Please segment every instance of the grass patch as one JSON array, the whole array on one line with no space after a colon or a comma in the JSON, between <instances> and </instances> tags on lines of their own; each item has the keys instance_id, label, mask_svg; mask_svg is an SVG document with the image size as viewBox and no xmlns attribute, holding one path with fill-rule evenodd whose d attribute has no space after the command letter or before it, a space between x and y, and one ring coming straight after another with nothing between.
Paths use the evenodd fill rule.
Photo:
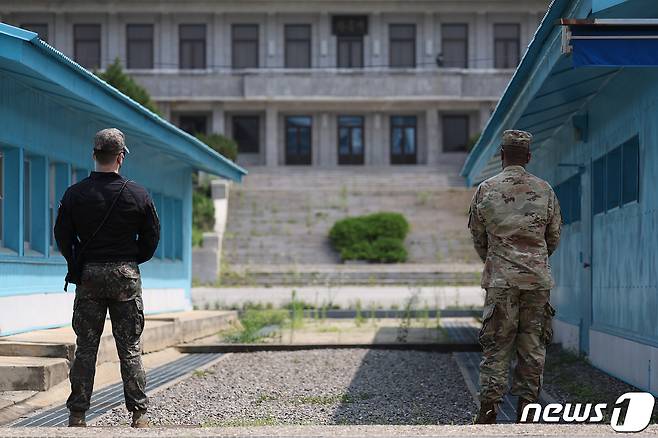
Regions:
<instances>
[{"instance_id":1,"label":"grass patch","mask_svg":"<svg viewBox=\"0 0 658 438\"><path fill-rule=\"evenodd\" d=\"M213 427L247 427L266 426L270 426L279 425L279 423L274 417L270 416L263 417L244 419L229 420L223 421L207 421L200 424L200 427L204 428Z\"/></svg>"},{"instance_id":2,"label":"grass patch","mask_svg":"<svg viewBox=\"0 0 658 438\"><path fill-rule=\"evenodd\" d=\"M211 375L215 374L215 372L211 370L207 369L205 370L196 370L192 373L193 377L200 378L204 378Z\"/></svg>"},{"instance_id":3,"label":"grass patch","mask_svg":"<svg viewBox=\"0 0 658 438\"><path fill-rule=\"evenodd\" d=\"M286 321L288 317L288 311L281 309L246 309L240 318L241 329L224 335L224 341L234 343L253 343L259 341L263 336L259 333L264 327L276 325L283 325Z\"/></svg>"},{"instance_id":4,"label":"grass patch","mask_svg":"<svg viewBox=\"0 0 658 438\"><path fill-rule=\"evenodd\" d=\"M297 404L326 405L343 404L348 404L372 398L371 394L365 393L359 393L354 395L350 394L318 395L319 396L307 396L301 397L296 400Z\"/></svg>"}]
</instances>

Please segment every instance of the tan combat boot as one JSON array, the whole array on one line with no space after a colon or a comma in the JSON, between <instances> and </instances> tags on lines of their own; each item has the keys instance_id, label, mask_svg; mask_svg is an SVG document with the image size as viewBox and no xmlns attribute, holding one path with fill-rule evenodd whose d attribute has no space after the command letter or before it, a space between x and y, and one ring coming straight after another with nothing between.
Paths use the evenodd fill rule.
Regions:
<instances>
[{"instance_id":1,"label":"tan combat boot","mask_svg":"<svg viewBox=\"0 0 658 438\"><path fill-rule=\"evenodd\" d=\"M474 421L474 424L496 424L497 410L497 405L494 403L487 402L480 404L480 409Z\"/></svg>"},{"instance_id":2,"label":"tan combat boot","mask_svg":"<svg viewBox=\"0 0 658 438\"><path fill-rule=\"evenodd\" d=\"M148 419L147 421L146 414L147 410L138 410L133 412L132 417L132 422L131 427L136 428L148 428L149 426Z\"/></svg>"},{"instance_id":3,"label":"tan combat boot","mask_svg":"<svg viewBox=\"0 0 658 438\"><path fill-rule=\"evenodd\" d=\"M516 422L521 424L521 420L523 411L527 405L534 403L537 403L534 401L530 401L526 399L519 397L518 399L516 411L517 416L516 418Z\"/></svg>"},{"instance_id":4,"label":"tan combat boot","mask_svg":"<svg viewBox=\"0 0 658 438\"><path fill-rule=\"evenodd\" d=\"M68 425L68 427L86 427L85 412L83 411L70 411Z\"/></svg>"}]
</instances>

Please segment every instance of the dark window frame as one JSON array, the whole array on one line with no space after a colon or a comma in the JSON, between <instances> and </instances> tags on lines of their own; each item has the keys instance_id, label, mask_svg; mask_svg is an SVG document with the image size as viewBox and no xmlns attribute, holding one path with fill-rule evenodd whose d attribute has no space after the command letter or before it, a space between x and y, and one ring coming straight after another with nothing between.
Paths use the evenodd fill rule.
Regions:
<instances>
[{"instance_id":1,"label":"dark window frame","mask_svg":"<svg viewBox=\"0 0 658 438\"><path fill-rule=\"evenodd\" d=\"M341 165L365 165L365 150L366 146L365 141L365 117L362 115L346 115L345 114L337 116L337 142L338 164ZM342 129L348 129L348 147L350 151L348 155L341 155L340 150L340 133ZM352 132L355 128L360 130L360 139L362 147L362 151L361 154L354 154L353 149L353 141ZM341 118L356 118L360 119L360 125L349 125L345 124L341 125Z\"/></svg>"},{"instance_id":2,"label":"dark window frame","mask_svg":"<svg viewBox=\"0 0 658 438\"><path fill-rule=\"evenodd\" d=\"M467 152L468 143L470 135L471 123L471 117L467 114L443 114L441 117L442 141L442 153L458 153ZM466 121L466 132L464 148L462 149L446 149L446 140L447 130L445 129L446 125L446 121L450 119L462 119Z\"/></svg>"},{"instance_id":3,"label":"dark window frame","mask_svg":"<svg viewBox=\"0 0 658 438\"><path fill-rule=\"evenodd\" d=\"M155 50L154 39L154 23L126 23L126 69L154 69L154 54ZM150 62L144 63L148 66L140 67L135 67L131 66L131 43L143 43L146 42L150 44ZM138 28L136 27L149 28L151 34L150 39L146 38L130 38L130 28Z\"/></svg>"},{"instance_id":4,"label":"dark window frame","mask_svg":"<svg viewBox=\"0 0 658 438\"><path fill-rule=\"evenodd\" d=\"M284 60L285 68L311 68L313 63L312 60L312 25L304 23L290 23L284 25ZM307 53L308 65L302 67L298 66L291 66L288 58L289 54L289 42L302 43L307 43ZM308 29L308 38L290 37L287 32L293 28L301 28L303 27Z\"/></svg>"},{"instance_id":5,"label":"dark window frame","mask_svg":"<svg viewBox=\"0 0 658 438\"><path fill-rule=\"evenodd\" d=\"M181 129L190 134L194 136L198 134L202 134L207 135L209 131L208 128L209 122L208 124L209 114L191 113L183 113L178 115L178 124ZM185 119L191 120L195 119L199 120L203 120L202 124L205 129L199 130L193 130L195 131L185 129L183 125L187 124L182 122Z\"/></svg>"},{"instance_id":6,"label":"dark window frame","mask_svg":"<svg viewBox=\"0 0 658 438\"><path fill-rule=\"evenodd\" d=\"M628 204L640 202L641 188L641 152L639 135L635 135L592 162L592 183L593 189L592 198L592 215L605 214L613 210L621 208ZM624 162L632 154L632 169L633 185L630 197L626 196L625 189L629 188L627 184L630 179L625 173L629 170ZM619 186L615 188L615 199L611 199L610 194L611 169L618 173L617 177ZM610 160L617 154L616 159Z\"/></svg>"},{"instance_id":7,"label":"dark window frame","mask_svg":"<svg viewBox=\"0 0 658 438\"><path fill-rule=\"evenodd\" d=\"M441 28L441 41L442 47L441 52L444 57L443 62L443 67L452 68L469 68L469 46L468 48L469 40L469 23L442 23ZM445 51L444 49L446 42L460 43L463 42L464 48L464 65L446 65L451 63L445 59ZM444 31L450 27L463 27L465 30L465 38L446 37Z\"/></svg>"},{"instance_id":8,"label":"dark window frame","mask_svg":"<svg viewBox=\"0 0 658 438\"><path fill-rule=\"evenodd\" d=\"M285 116L285 163L287 165L313 165L313 116L307 115L291 115L293 114ZM309 139L309 152L307 160L305 155L303 159L299 153L294 157L289 156L288 132L291 127L296 131L296 143L298 150L301 143L302 133L303 130L308 129ZM308 126L291 126L291 118L307 118L310 122Z\"/></svg>"},{"instance_id":9,"label":"dark window frame","mask_svg":"<svg viewBox=\"0 0 658 438\"><path fill-rule=\"evenodd\" d=\"M389 33L389 68L417 68L417 27L415 23L389 23L388 31ZM404 65L401 63L394 64L394 43L398 43L411 44L412 50L412 61L410 65ZM393 28L409 27L413 28L413 38L402 38L393 36Z\"/></svg>"},{"instance_id":10,"label":"dark window frame","mask_svg":"<svg viewBox=\"0 0 658 438\"><path fill-rule=\"evenodd\" d=\"M48 42L49 38L49 22L27 22L21 24L20 27L24 29L38 34L39 38L43 41ZM45 32L40 32L34 29L40 27L45 27Z\"/></svg>"},{"instance_id":11,"label":"dark window frame","mask_svg":"<svg viewBox=\"0 0 658 438\"><path fill-rule=\"evenodd\" d=\"M519 23L494 23L494 68L501 69L515 69L520 62L521 52L521 27ZM511 27L515 27L517 35L516 38L506 37L499 37L496 30L505 27ZM508 64L510 45L514 45L514 54L516 62ZM505 57L499 57L498 47L498 43L505 43ZM500 65L498 60L504 60Z\"/></svg>"},{"instance_id":12,"label":"dark window frame","mask_svg":"<svg viewBox=\"0 0 658 438\"><path fill-rule=\"evenodd\" d=\"M260 25L257 23L233 23L231 26L231 67L234 69L241 69L260 68ZM239 66L237 60L237 52L236 47L237 43L250 43L254 44L255 50L255 65L245 66ZM236 30L241 27L256 27L256 38L238 38L236 35Z\"/></svg>"},{"instance_id":13,"label":"dark window frame","mask_svg":"<svg viewBox=\"0 0 658 438\"><path fill-rule=\"evenodd\" d=\"M337 68L354 69L359 69L364 68L365 56L365 47L364 40L363 36L337 36L336 57L336 62ZM349 60L348 65L341 65L341 53L340 48L341 46L341 42L349 42L349 54L348 58ZM353 54L354 44L358 44L360 45L360 49L361 55L357 63L353 63Z\"/></svg>"},{"instance_id":14,"label":"dark window frame","mask_svg":"<svg viewBox=\"0 0 658 438\"><path fill-rule=\"evenodd\" d=\"M389 121L390 126L389 133L389 146L390 162L391 164L400 165L410 164L414 165L418 163L418 118L416 115L391 115ZM404 153L404 147L402 147L402 154L394 154L393 150L394 142L394 133L395 129L402 129L403 135L408 128L414 128L414 136L413 155L411 155ZM394 118L403 118L414 117L414 123L394 123ZM406 139L406 134L401 137Z\"/></svg>"},{"instance_id":15,"label":"dark window frame","mask_svg":"<svg viewBox=\"0 0 658 438\"><path fill-rule=\"evenodd\" d=\"M238 154L259 154L261 147L261 116L253 114L236 114L231 116L231 123L232 137L238 146ZM257 134L255 137L256 143L253 145L240 144L239 140L236 136L236 123L241 120L248 120L252 122L255 120L257 128Z\"/></svg>"},{"instance_id":16,"label":"dark window frame","mask_svg":"<svg viewBox=\"0 0 658 438\"><path fill-rule=\"evenodd\" d=\"M179 61L178 68L184 70L202 70L207 69L208 31L206 23L180 23L178 26L178 43ZM198 65L193 62L188 66L184 66L183 53L183 46L185 45L200 44L203 46L202 55L202 62ZM187 27L203 27L204 31L204 38L183 36L183 28Z\"/></svg>"},{"instance_id":17,"label":"dark window frame","mask_svg":"<svg viewBox=\"0 0 658 438\"><path fill-rule=\"evenodd\" d=\"M97 69L101 68L102 60L102 25L99 23L75 23L73 26L74 52L74 60L88 69ZM97 65L86 65L80 59L80 55L78 45L80 43L97 43ZM76 34L77 32L82 30L84 28L94 28L98 30L98 38L79 38Z\"/></svg>"}]
</instances>

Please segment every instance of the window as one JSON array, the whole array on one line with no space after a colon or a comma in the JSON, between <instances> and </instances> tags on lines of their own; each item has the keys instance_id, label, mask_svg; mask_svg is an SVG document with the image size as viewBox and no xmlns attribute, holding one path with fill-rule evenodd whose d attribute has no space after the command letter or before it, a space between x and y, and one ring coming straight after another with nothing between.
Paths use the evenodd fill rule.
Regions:
<instances>
[{"instance_id":1,"label":"window","mask_svg":"<svg viewBox=\"0 0 658 438\"><path fill-rule=\"evenodd\" d=\"M201 134L207 134L207 116L203 115L179 115L179 128L192 135Z\"/></svg>"},{"instance_id":2,"label":"window","mask_svg":"<svg viewBox=\"0 0 658 438\"><path fill-rule=\"evenodd\" d=\"M285 66L288 68L311 68L311 26L304 24L290 24L285 26Z\"/></svg>"},{"instance_id":3,"label":"window","mask_svg":"<svg viewBox=\"0 0 658 438\"><path fill-rule=\"evenodd\" d=\"M29 31L37 33L40 39L48 43L48 23L23 23L20 27Z\"/></svg>"},{"instance_id":4,"label":"window","mask_svg":"<svg viewBox=\"0 0 658 438\"><path fill-rule=\"evenodd\" d=\"M563 222L565 225L580 221L581 219L581 178L580 174L576 174L555 187L554 189L559 201L561 209Z\"/></svg>"},{"instance_id":5,"label":"window","mask_svg":"<svg viewBox=\"0 0 658 438\"><path fill-rule=\"evenodd\" d=\"M243 116L233 116L232 121L232 128L233 138L238 145L238 153L242 154L247 153L259 153L260 149L260 117L253 115L245 115Z\"/></svg>"},{"instance_id":6,"label":"window","mask_svg":"<svg viewBox=\"0 0 658 438\"><path fill-rule=\"evenodd\" d=\"M360 116L340 116L338 119L338 163L342 165L354 164L359 165L364 164L364 118Z\"/></svg>"},{"instance_id":7,"label":"window","mask_svg":"<svg viewBox=\"0 0 658 438\"><path fill-rule=\"evenodd\" d=\"M598 214L624 205L631 202L639 201L639 137L635 136L626 142L595 161L593 165L593 213Z\"/></svg>"},{"instance_id":8,"label":"window","mask_svg":"<svg viewBox=\"0 0 658 438\"><path fill-rule=\"evenodd\" d=\"M494 24L494 48L495 68L508 69L516 68L519 62L520 54L520 28L519 24Z\"/></svg>"},{"instance_id":9,"label":"window","mask_svg":"<svg viewBox=\"0 0 658 438\"><path fill-rule=\"evenodd\" d=\"M606 156L604 156L593 162L593 174L592 178L593 190L593 214L597 214L606 211L606 194L605 190L606 176Z\"/></svg>"},{"instance_id":10,"label":"window","mask_svg":"<svg viewBox=\"0 0 658 438\"><path fill-rule=\"evenodd\" d=\"M469 117L465 115L444 115L442 118L443 142L443 152L466 152L469 138Z\"/></svg>"},{"instance_id":11,"label":"window","mask_svg":"<svg viewBox=\"0 0 658 438\"><path fill-rule=\"evenodd\" d=\"M182 69L206 69L206 24L181 24L179 27L179 67Z\"/></svg>"},{"instance_id":12,"label":"window","mask_svg":"<svg viewBox=\"0 0 658 438\"><path fill-rule=\"evenodd\" d=\"M256 24L234 24L232 27L232 65L234 69L258 68L259 64L259 26Z\"/></svg>"},{"instance_id":13,"label":"window","mask_svg":"<svg viewBox=\"0 0 658 438\"><path fill-rule=\"evenodd\" d=\"M172 197L163 196L163 212L162 210L163 228L162 233L164 236L164 258L169 259L174 259L175 239L173 201Z\"/></svg>"},{"instance_id":14,"label":"window","mask_svg":"<svg viewBox=\"0 0 658 438\"><path fill-rule=\"evenodd\" d=\"M416 66L416 28L415 24L391 24L389 27L389 36L390 40L389 45L390 60L389 63L390 67L407 68L412 68Z\"/></svg>"},{"instance_id":15,"label":"window","mask_svg":"<svg viewBox=\"0 0 658 438\"><path fill-rule=\"evenodd\" d=\"M606 194L606 206L607 210L617 207L621 205L622 179L621 165L622 155L621 147L620 146L607 154L606 163L606 183L607 187Z\"/></svg>"},{"instance_id":16,"label":"window","mask_svg":"<svg viewBox=\"0 0 658 438\"><path fill-rule=\"evenodd\" d=\"M338 37L338 59L337 63L339 68L363 68L363 37Z\"/></svg>"},{"instance_id":17,"label":"window","mask_svg":"<svg viewBox=\"0 0 658 438\"><path fill-rule=\"evenodd\" d=\"M459 68L468 68L468 24L443 24L441 28L442 34L442 62L444 67Z\"/></svg>"},{"instance_id":18,"label":"window","mask_svg":"<svg viewBox=\"0 0 658 438\"><path fill-rule=\"evenodd\" d=\"M286 164L291 165L310 165L312 161L312 136L311 132L312 120L310 116L290 116L286 118Z\"/></svg>"},{"instance_id":19,"label":"window","mask_svg":"<svg viewBox=\"0 0 658 438\"><path fill-rule=\"evenodd\" d=\"M416 143L417 121L416 116L393 116L391 119L391 164L416 164L417 158Z\"/></svg>"},{"instance_id":20,"label":"window","mask_svg":"<svg viewBox=\"0 0 658 438\"><path fill-rule=\"evenodd\" d=\"M98 69L101 65L101 24L76 24L74 27L74 56L76 62L89 69Z\"/></svg>"},{"instance_id":21,"label":"window","mask_svg":"<svg viewBox=\"0 0 658 438\"><path fill-rule=\"evenodd\" d=\"M639 137L635 136L623 145L623 155L622 160L623 166L622 203L625 204L639 200Z\"/></svg>"},{"instance_id":22,"label":"window","mask_svg":"<svg viewBox=\"0 0 658 438\"><path fill-rule=\"evenodd\" d=\"M49 179L48 186L49 190L48 197L48 201L50 224L50 245L51 253L56 251L57 247L54 235L54 225L56 221L57 213L57 209L60 201L57 198L57 192L56 188L57 182L57 168L54 163L50 163L48 171L49 173L48 177Z\"/></svg>"},{"instance_id":23,"label":"window","mask_svg":"<svg viewBox=\"0 0 658 438\"><path fill-rule=\"evenodd\" d=\"M29 250L31 238L31 186L30 182L31 178L31 165L30 160L26 158L23 164L24 168L23 185L23 228L25 248Z\"/></svg>"},{"instance_id":24,"label":"window","mask_svg":"<svg viewBox=\"0 0 658 438\"><path fill-rule=\"evenodd\" d=\"M153 24L128 24L126 29L127 39L127 68L132 69L152 69L154 65L153 57L154 55L153 28Z\"/></svg>"},{"instance_id":25,"label":"window","mask_svg":"<svg viewBox=\"0 0 658 438\"><path fill-rule=\"evenodd\" d=\"M337 36L337 66L340 68L362 68L364 64L364 48L363 37L367 34L368 26L367 16L334 16L332 19L332 26L333 34Z\"/></svg>"},{"instance_id":26,"label":"window","mask_svg":"<svg viewBox=\"0 0 658 438\"><path fill-rule=\"evenodd\" d=\"M182 237L183 233L182 216L182 201L178 199L173 200L174 214L174 244L175 248L174 253L172 257L178 260L182 260L183 256L183 252Z\"/></svg>"},{"instance_id":27,"label":"window","mask_svg":"<svg viewBox=\"0 0 658 438\"><path fill-rule=\"evenodd\" d=\"M161 237L158 243L155 253L155 257L160 258L160 259L164 258L164 241L168 239L165 234L164 225L165 227L164 218L163 196L159 193L155 192L152 195L154 205L161 222L161 231L160 235Z\"/></svg>"}]
</instances>

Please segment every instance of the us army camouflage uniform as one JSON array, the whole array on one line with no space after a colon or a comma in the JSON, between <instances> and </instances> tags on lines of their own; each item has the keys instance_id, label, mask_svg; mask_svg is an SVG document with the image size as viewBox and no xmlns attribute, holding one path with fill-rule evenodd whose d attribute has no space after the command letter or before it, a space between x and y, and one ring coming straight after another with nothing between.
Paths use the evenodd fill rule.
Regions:
<instances>
[{"instance_id":1,"label":"us army camouflage uniform","mask_svg":"<svg viewBox=\"0 0 658 438\"><path fill-rule=\"evenodd\" d=\"M105 322L108 308L112 324L112 329L121 365L121 372L127 409L131 411L146 410L148 401L145 391L145 374L141 358L141 348L140 337L144 327L144 319L140 272L136 262L114 262L112 263L89 263L84 266L81 278L81 284L77 286L73 316L73 328L77 336L77 346L73 363L70 372L71 394L67 402L68 410L82 412L89 410L93 386L98 348Z\"/></svg>"},{"instance_id":2,"label":"us army camouflage uniform","mask_svg":"<svg viewBox=\"0 0 658 438\"><path fill-rule=\"evenodd\" d=\"M550 289L554 286L548 258L558 246L562 221L558 200L549 184L529 173L521 166L507 166L501 173L481 183L472 200L469 216L469 226L476 250L485 265L481 283L486 292L482 326L478 337L484 353L480 366L480 403L497 405L507 391L510 363L516 351L516 363L511 393L531 402L537 401L541 388L546 349L552 338L552 318L555 312L549 303Z\"/></svg>"}]
</instances>

